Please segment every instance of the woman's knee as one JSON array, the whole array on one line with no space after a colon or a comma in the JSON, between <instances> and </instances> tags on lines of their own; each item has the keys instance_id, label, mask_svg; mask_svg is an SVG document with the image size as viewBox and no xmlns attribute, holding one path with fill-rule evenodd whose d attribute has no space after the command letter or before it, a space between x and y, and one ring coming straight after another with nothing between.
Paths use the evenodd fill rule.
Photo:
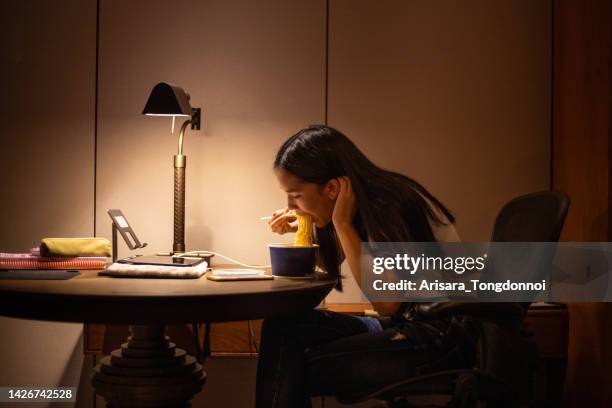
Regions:
<instances>
[{"instance_id":1,"label":"woman's knee","mask_svg":"<svg viewBox=\"0 0 612 408\"><path fill-rule=\"evenodd\" d=\"M317 325L320 311L316 310L313 310L287 317L265 319L262 326L262 338L269 336L279 336L303 338L305 333L312 330L312 327Z\"/></svg>"},{"instance_id":2,"label":"woman's knee","mask_svg":"<svg viewBox=\"0 0 612 408\"><path fill-rule=\"evenodd\" d=\"M307 348L317 344L324 343L340 338L357 334L367 331L363 324L353 317L331 312L318 310L311 310L289 317L266 319L263 324L262 331L262 340L270 336L279 337L281 336L291 342L299 344L305 348Z\"/></svg>"}]
</instances>

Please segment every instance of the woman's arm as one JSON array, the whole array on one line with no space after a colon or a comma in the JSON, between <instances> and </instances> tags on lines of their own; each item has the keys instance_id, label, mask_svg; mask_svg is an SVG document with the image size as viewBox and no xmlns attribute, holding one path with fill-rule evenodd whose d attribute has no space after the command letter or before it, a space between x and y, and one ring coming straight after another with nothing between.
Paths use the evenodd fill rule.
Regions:
<instances>
[{"instance_id":1,"label":"woman's arm","mask_svg":"<svg viewBox=\"0 0 612 408\"><path fill-rule=\"evenodd\" d=\"M352 274L357 284L361 288L360 254L361 248L361 241L353 225L349 225L335 226L337 235L344 252ZM400 302L372 302L374 309L381 315L392 315L397 311L400 305Z\"/></svg>"},{"instance_id":2,"label":"woman's arm","mask_svg":"<svg viewBox=\"0 0 612 408\"><path fill-rule=\"evenodd\" d=\"M361 245L361 240L352 222L356 210L355 203L355 198L348 177L339 177L340 189L332 216L332 221L353 277L361 289L361 273L360 269L361 263L360 257ZM372 302L374 308L380 315L391 315L397 311L401 302Z\"/></svg>"}]
</instances>

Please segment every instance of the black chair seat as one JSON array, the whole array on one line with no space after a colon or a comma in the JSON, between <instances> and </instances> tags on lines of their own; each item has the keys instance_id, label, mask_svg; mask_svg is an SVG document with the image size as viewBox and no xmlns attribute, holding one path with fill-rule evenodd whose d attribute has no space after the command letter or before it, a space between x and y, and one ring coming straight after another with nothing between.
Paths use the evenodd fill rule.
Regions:
<instances>
[{"instance_id":1,"label":"black chair seat","mask_svg":"<svg viewBox=\"0 0 612 408\"><path fill-rule=\"evenodd\" d=\"M512 391L506 381L497 377L474 368L470 369L449 370L409 379L377 389L365 390L349 395L340 395L336 397L339 402L345 404L352 404L373 399L393 400L400 397L405 403L410 404L411 399L416 400L422 395L430 396L437 395L448 396L447 400L451 401L453 396L457 397L461 396L465 398L466 394L473 394L473 398L477 400L487 400L512 399Z\"/></svg>"}]
</instances>

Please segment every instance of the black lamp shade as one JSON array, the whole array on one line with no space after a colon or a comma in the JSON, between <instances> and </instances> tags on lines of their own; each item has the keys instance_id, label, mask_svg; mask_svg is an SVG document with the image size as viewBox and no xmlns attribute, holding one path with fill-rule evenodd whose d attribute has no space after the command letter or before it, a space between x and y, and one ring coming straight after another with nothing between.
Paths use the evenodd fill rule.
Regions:
<instances>
[{"instance_id":1,"label":"black lamp shade","mask_svg":"<svg viewBox=\"0 0 612 408\"><path fill-rule=\"evenodd\" d=\"M179 116L192 116L192 109L189 102L189 95L180 87L165 83L158 83L153 89L143 110L143 114L148 115Z\"/></svg>"}]
</instances>

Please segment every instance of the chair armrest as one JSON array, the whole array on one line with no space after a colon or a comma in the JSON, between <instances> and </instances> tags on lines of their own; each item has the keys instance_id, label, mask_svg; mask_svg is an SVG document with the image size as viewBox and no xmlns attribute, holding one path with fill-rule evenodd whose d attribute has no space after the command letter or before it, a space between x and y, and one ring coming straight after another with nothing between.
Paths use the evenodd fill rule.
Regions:
<instances>
[{"instance_id":1,"label":"chair armrest","mask_svg":"<svg viewBox=\"0 0 612 408\"><path fill-rule=\"evenodd\" d=\"M449 317L457 315L466 315L485 320L500 321L522 321L524 314L524 310L520 303L474 302L436 302L432 303L425 303L416 305L416 311L418 316L435 319Z\"/></svg>"}]
</instances>

